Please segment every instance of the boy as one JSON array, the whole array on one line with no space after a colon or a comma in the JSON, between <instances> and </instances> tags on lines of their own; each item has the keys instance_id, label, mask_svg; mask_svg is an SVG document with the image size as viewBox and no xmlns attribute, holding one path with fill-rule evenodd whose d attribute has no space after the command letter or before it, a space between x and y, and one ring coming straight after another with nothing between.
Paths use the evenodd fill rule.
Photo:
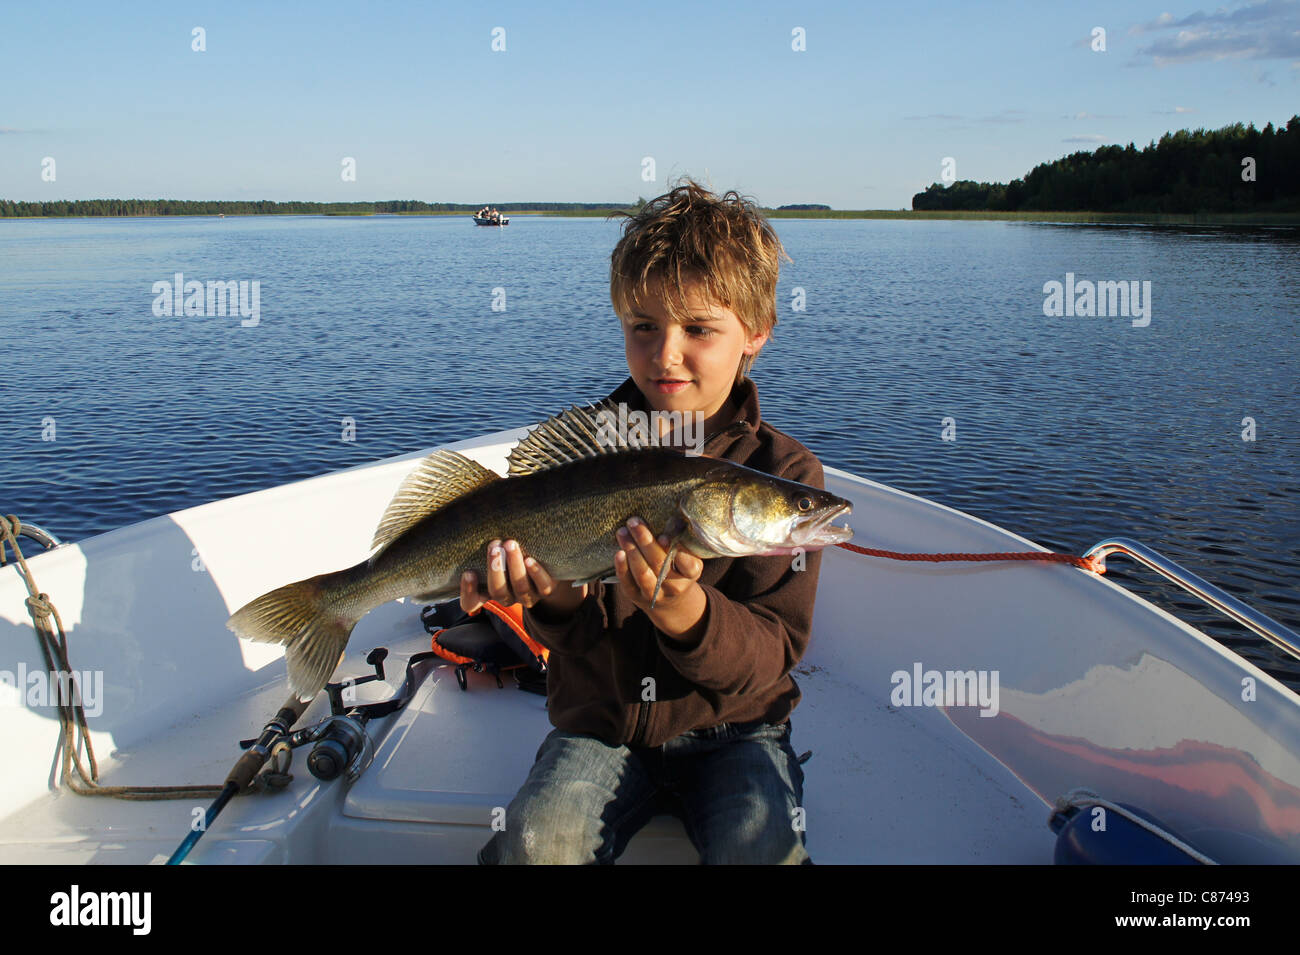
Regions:
<instances>
[{"instance_id":1,"label":"boy","mask_svg":"<svg viewBox=\"0 0 1300 955\"><path fill-rule=\"evenodd\" d=\"M504 604L521 603L526 630L549 649L548 710L554 729L545 740L527 779L506 812L506 826L480 851L479 862L613 863L634 833L658 811L676 809L704 863L808 863L801 822L803 774L790 743L789 715L801 696L789 673L808 647L821 555L702 559L679 551L654 606L649 607L668 541L634 517L612 543L617 585L598 582L577 587L554 580L512 540L489 544L487 595L470 572L462 579L461 606L472 613L488 595ZM703 413L704 453L819 488L825 487L822 465L808 449L760 420L756 389L746 375L776 322L775 292L782 246L755 206L731 191L720 199L690 180L630 215L611 257L611 300L622 322L630 377L609 398L634 410Z\"/></svg>"}]
</instances>

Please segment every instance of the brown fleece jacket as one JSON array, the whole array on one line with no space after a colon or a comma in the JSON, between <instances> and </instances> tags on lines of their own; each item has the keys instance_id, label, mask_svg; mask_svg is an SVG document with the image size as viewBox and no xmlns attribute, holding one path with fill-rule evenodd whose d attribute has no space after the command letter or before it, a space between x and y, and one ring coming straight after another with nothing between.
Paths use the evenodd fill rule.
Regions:
<instances>
[{"instance_id":1,"label":"brown fleece jacket","mask_svg":"<svg viewBox=\"0 0 1300 955\"><path fill-rule=\"evenodd\" d=\"M563 730L595 736L612 745L655 747L682 733L727 722L763 721L780 724L788 717L802 695L790 674L808 647L822 552L804 553L805 569L795 570L792 556L706 559L699 582L707 598L704 630L697 643L669 646L647 615L623 596L615 584L594 583L577 611L565 620L543 621L532 610L524 609L525 630L549 649L548 707L551 724ZM825 488L822 464L805 446L760 420L756 387L749 379L733 387L728 403L705 423L703 453L817 488ZM630 377L608 397L635 410L650 411L643 396Z\"/></svg>"}]
</instances>

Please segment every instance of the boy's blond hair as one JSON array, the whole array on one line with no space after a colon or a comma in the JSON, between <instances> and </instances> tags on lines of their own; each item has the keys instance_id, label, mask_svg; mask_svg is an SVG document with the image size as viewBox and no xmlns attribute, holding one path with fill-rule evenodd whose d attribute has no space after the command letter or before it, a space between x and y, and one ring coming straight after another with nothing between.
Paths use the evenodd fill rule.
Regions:
<instances>
[{"instance_id":1,"label":"boy's blond hair","mask_svg":"<svg viewBox=\"0 0 1300 955\"><path fill-rule=\"evenodd\" d=\"M622 237L611 254L610 296L615 312L626 320L635 310L636 301L650 295L650 286L661 281L669 317L678 322L687 320L684 286L699 281L704 298L734 311L749 334L771 333L777 323L776 292L780 258L791 261L774 231L753 200L745 199L733 190L719 198L688 177L669 192L648 202L637 213L614 213L626 217ZM757 355L743 356L737 371L736 382L744 381Z\"/></svg>"}]
</instances>

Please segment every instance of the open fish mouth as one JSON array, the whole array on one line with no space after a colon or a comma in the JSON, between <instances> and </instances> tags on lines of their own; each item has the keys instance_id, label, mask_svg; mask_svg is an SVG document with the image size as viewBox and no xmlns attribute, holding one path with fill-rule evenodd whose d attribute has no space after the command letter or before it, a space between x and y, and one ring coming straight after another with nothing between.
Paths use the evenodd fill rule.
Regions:
<instances>
[{"instance_id":1,"label":"open fish mouth","mask_svg":"<svg viewBox=\"0 0 1300 955\"><path fill-rule=\"evenodd\" d=\"M831 522L842 516L846 516L852 512L852 504L846 503L829 508L819 515L802 523L794 529L791 536L796 545L805 548L827 546L846 541L854 535L852 529L847 526L834 526Z\"/></svg>"}]
</instances>

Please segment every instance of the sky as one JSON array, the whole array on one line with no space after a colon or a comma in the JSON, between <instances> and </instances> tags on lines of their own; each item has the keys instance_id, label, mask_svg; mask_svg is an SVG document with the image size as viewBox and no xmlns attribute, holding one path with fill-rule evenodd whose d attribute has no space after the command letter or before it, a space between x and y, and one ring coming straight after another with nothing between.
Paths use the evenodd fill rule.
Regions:
<instances>
[{"instance_id":1,"label":"sky","mask_svg":"<svg viewBox=\"0 0 1300 955\"><path fill-rule=\"evenodd\" d=\"M316 3L5 3L0 10L0 199L140 198L362 201L393 199L505 204L514 201L628 202L664 193L677 176L691 175L719 190L734 188L768 206L819 202L843 209L907 209L913 194L940 179L948 157L956 179L1009 182L1042 162L1107 143L1143 145L1171 130L1247 123L1280 125L1300 110L1300 0L1267 0L1213 7L1183 0L1079 2L665 2L651 3Z\"/></svg>"}]
</instances>

